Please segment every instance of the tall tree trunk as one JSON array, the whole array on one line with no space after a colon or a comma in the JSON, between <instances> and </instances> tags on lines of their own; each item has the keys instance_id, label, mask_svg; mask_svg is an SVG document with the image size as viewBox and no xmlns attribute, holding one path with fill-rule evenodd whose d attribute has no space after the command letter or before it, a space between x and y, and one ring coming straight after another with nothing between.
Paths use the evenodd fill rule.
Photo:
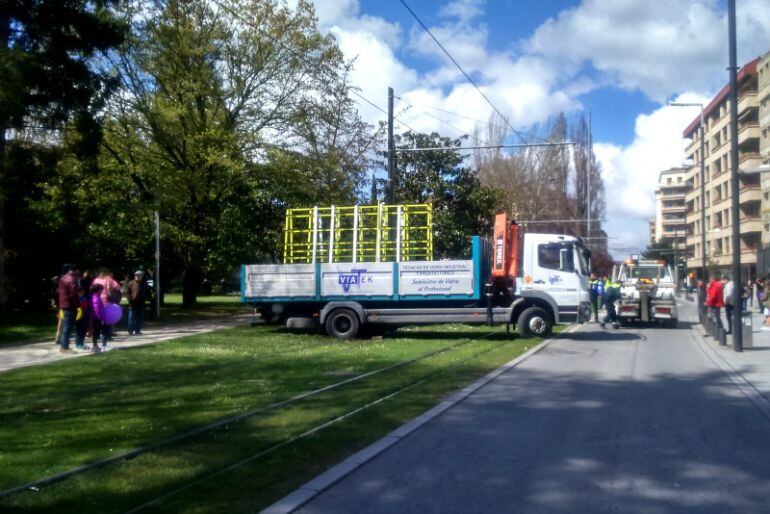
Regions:
<instances>
[{"instance_id":1,"label":"tall tree trunk","mask_svg":"<svg viewBox=\"0 0 770 514\"><path fill-rule=\"evenodd\" d=\"M6 266L5 231L4 218L6 187L6 168L7 164L6 149L6 131L8 127L8 120L5 113L0 113L0 311L4 311L7 306L9 297L9 284L7 279ZM5 13L0 12L0 47L3 53L7 52L10 34L10 17Z\"/></svg>"},{"instance_id":2,"label":"tall tree trunk","mask_svg":"<svg viewBox=\"0 0 770 514\"><path fill-rule=\"evenodd\" d=\"M197 296L201 282L201 275L202 275L200 267L197 263L191 263L186 266L183 275L183 308L193 308L197 303Z\"/></svg>"}]
</instances>

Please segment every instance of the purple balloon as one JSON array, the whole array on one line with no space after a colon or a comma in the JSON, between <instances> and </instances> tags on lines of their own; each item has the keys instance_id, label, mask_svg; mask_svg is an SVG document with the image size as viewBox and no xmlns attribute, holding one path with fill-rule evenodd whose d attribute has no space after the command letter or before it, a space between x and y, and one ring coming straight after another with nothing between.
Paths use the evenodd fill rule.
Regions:
<instances>
[{"instance_id":1,"label":"purple balloon","mask_svg":"<svg viewBox=\"0 0 770 514\"><path fill-rule=\"evenodd\" d=\"M116 304L105 304L104 308L103 317L103 322L108 325L111 325L116 323L121 319L122 315L122 310L120 306Z\"/></svg>"}]
</instances>

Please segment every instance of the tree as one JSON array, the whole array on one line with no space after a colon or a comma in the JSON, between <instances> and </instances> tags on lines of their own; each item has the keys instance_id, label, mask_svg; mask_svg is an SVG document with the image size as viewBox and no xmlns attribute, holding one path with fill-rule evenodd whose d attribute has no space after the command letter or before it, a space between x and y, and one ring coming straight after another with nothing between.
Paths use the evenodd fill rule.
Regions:
<instances>
[{"instance_id":1,"label":"tree","mask_svg":"<svg viewBox=\"0 0 770 514\"><path fill-rule=\"evenodd\" d=\"M6 306L9 293L6 265L5 227L6 221L6 197L14 168L9 167L6 133L10 130L23 131L33 125L49 131L71 121L91 137L81 149L93 148L93 140L98 137L98 126L93 120L100 101L109 90L107 78L94 72L91 64L96 55L119 44L124 36L123 26L113 15L111 9L119 0L62 0L45 2L30 0L0 0L0 309ZM28 150L35 145L27 145Z\"/></svg>"},{"instance_id":2,"label":"tree","mask_svg":"<svg viewBox=\"0 0 770 514\"><path fill-rule=\"evenodd\" d=\"M581 117L576 128L571 128L567 119L562 113L545 124L544 136L531 138L533 143L558 143L567 141L569 134L576 147L572 148L565 146L528 147L510 154L504 154L501 150L479 151L476 155L476 164L482 184L502 190L505 205L517 219L538 221L555 220L569 220L537 224L538 231L568 232L580 236L589 236L586 231L587 198L590 180L592 230L591 237L601 232L601 222L604 216L604 190L599 164L590 148L587 125ZM475 139L482 144L501 145L510 137L504 121L493 117L484 136L478 130Z\"/></svg>"},{"instance_id":3,"label":"tree","mask_svg":"<svg viewBox=\"0 0 770 514\"><path fill-rule=\"evenodd\" d=\"M470 235L490 234L493 223L493 215L501 208L500 196L498 192L481 184L475 172L463 166L463 158L456 149L465 139L451 139L435 133L423 134L409 132L396 137L396 148L446 148L450 150L397 153L394 193L397 203L433 203L434 237L435 258L455 258L470 254Z\"/></svg>"},{"instance_id":4,"label":"tree","mask_svg":"<svg viewBox=\"0 0 770 514\"><path fill-rule=\"evenodd\" d=\"M101 167L124 177L123 189L130 188L129 201L137 212L160 206L163 232L177 259L183 276L184 305L193 305L204 272L234 267L233 260L271 254L284 207L295 203L352 201L364 171L367 126L360 121L348 94L347 67L332 37L319 35L311 4L301 0L293 10L275 0L222 0L212 3L205 0L168 0L151 3L135 2L125 14L134 21L132 35L120 53L113 56L111 70L121 76L123 91L109 103Z\"/></svg>"}]
</instances>

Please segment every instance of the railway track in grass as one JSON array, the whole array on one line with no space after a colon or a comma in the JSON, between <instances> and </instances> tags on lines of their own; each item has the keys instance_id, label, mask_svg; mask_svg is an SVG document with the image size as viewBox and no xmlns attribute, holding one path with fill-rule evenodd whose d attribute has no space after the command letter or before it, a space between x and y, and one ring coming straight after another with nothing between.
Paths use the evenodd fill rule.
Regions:
<instances>
[{"instance_id":1,"label":"railway track in grass","mask_svg":"<svg viewBox=\"0 0 770 514\"><path fill-rule=\"evenodd\" d=\"M134 459L142 455L174 446L194 438L219 430L226 429L252 418L292 406L304 401L401 368L424 361L438 355L456 350L477 340L486 338L499 332L492 332L474 339L468 339L430 351L413 358L404 360L344 379L329 385L299 394L283 400L237 415L218 420L192 429L103 459L98 460L24 484L0 491L0 501L27 491L37 491L66 480L114 464Z\"/></svg>"}]
</instances>

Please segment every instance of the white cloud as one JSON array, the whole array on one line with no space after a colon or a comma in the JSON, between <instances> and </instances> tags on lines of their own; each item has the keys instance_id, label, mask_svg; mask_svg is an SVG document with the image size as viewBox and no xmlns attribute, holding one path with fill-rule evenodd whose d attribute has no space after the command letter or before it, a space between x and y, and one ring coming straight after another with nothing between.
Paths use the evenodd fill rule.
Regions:
<instances>
[{"instance_id":1,"label":"white cloud","mask_svg":"<svg viewBox=\"0 0 770 514\"><path fill-rule=\"evenodd\" d=\"M485 8L485 0L452 0L436 10L440 21L430 30L516 128L525 131L556 113L581 110L580 96L603 86L639 91L660 104L681 93L680 101L708 102L713 94L727 82L727 42L726 13L723 0L587 0L545 22L524 42L513 41L510 49L490 48L488 27L479 20ZM479 120L487 120L493 110L422 29L410 21L407 35L399 24L361 13L358 0L314 0L321 29L335 35L347 59L356 59L351 81L370 100L385 108L388 85L401 97L396 110L402 120L418 131L436 131L456 138L461 132L472 133ZM607 204L607 231L617 238L611 246L644 248L648 235L647 219L654 215L654 190L659 171L681 164L684 157L681 132L697 115L697 111L665 106L637 116L633 143L623 148L609 142L596 142L596 154L603 166ZM743 0L738 3L738 60L742 64L767 50L770 43L770 11L767 0ZM384 119L383 113L360 101L360 111L365 120L374 123ZM421 60L421 69L412 68L399 58L399 51ZM431 109L425 105L461 114L463 118Z\"/></svg>"},{"instance_id":2,"label":"white cloud","mask_svg":"<svg viewBox=\"0 0 770 514\"><path fill-rule=\"evenodd\" d=\"M483 15L484 0L455 0L440 8L439 15L446 17L452 17L456 18L462 23L467 23L479 16Z\"/></svg>"},{"instance_id":3,"label":"white cloud","mask_svg":"<svg viewBox=\"0 0 770 514\"><path fill-rule=\"evenodd\" d=\"M572 65L590 62L595 69L606 75L619 87L630 90L639 89L651 99L662 102L676 92L689 91L711 92L727 80L727 36L726 13L722 2L714 0L658 0L651 2L632 0L586 0L579 6L562 12L539 27L526 46L529 51ZM770 11L766 0L748 0L737 5L737 27L740 63L748 61L765 51L770 40Z\"/></svg>"},{"instance_id":4,"label":"white cloud","mask_svg":"<svg viewBox=\"0 0 770 514\"><path fill-rule=\"evenodd\" d=\"M685 142L682 138L682 130L700 113L696 108L663 106L649 114L641 114L636 119L634 140L628 147L621 147L608 143L596 143L595 151L602 168L607 200L607 222L605 228L611 235L622 238L610 246L645 248L648 241L648 231L647 220L655 216L655 203L654 192L660 171L682 164L685 156L684 151ZM689 93L676 98L678 102L707 103L708 98Z\"/></svg>"}]
</instances>

